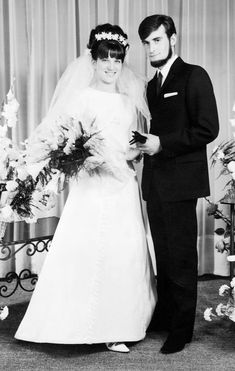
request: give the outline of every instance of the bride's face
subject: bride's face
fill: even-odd
[[[109,56],[106,58],[98,58],[94,65],[95,71],[96,80],[106,84],[115,84],[121,72],[122,68],[122,63],[121,59],[112,58]]]

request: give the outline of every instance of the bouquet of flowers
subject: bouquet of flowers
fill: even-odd
[[[78,177],[84,172],[92,176],[102,173],[109,173],[119,180],[125,179],[127,171],[132,171],[126,165],[125,161],[120,165],[120,158],[112,153],[114,152],[107,144],[96,124],[96,118],[75,117],[64,114],[58,116],[48,115],[36,129],[31,137],[23,143],[24,147],[20,150],[7,136],[8,128],[12,128],[16,124],[19,105],[15,98],[13,87],[11,87],[1,113],[3,123],[0,128],[0,229],[3,228],[0,232],[0,240],[4,235],[4,230],[7,222],[23,220],[29,223],[37,221],[37,210],[47,210],[55,206],[57,194],[63,190],[66,182],[72,178]]]
[[[33,141],[31,144],[26,142],[26,149],[22,154],[17,166],[12,171],[11,178],[6,180],[4,198],[5,206],[1,211],[0,218],[5,221],[17,220],[18,219],[30,222],[35,222],[34,214],[32,210],[35,208],[40,209],[53,207],[55,203],[56,194],[64,189],[64,183],[73,177],[77,177],[82,169],[91,175],[99,172],[106,161],[102,152],[103,140],[99,131],[95,128],[94,121],[90,126],[89,132],[84,129],[81,121],[75,119],[70,117],[61,117],[56,121],[56,125],[51,130],[51,136],[46,136],[45,133],[42,137],[38,136],[37,142]]]
[[[28,211],[26,216],[32,217],[31,206],[39,208],[43,206],[49,208],[54,206],[56,196],[64,187],[65,182],[72,178],[79,176],[82,169],[91,175],[98,174],[103,168],[107,167],[107,163],[104,152],[105,144],[100,132],[95,125],[95,119],[89,126],[89,130],[85,130],[81,121],[71,117],[62,116],[58,118],[54,127],[50,129],[52,135],[39,137],[30,144],[26,144],[26,153],[25,158],[27,171],[29,174],[27,178],[28,184],[26,188],[24,200],[21,198],[22,191],[17,199],[15,196],[11,204],[16,208],[18,214],[22,214],[21,210],[22,206]],[[26,181],[18,183],[21,187],[26,185]]]
[[[234,322],[235,322],[235,279],[234,277],[230,283],[230,286],[223,284],[219,289],[219,295],[223,297],[226,297],[227,300],[225,304],[224,303],[220,303],[219,302],[213,314],[213,308],[207,308],[204,312],[204,319],[208,321],[212,321],[212,318],[219,317],[227,317]]]

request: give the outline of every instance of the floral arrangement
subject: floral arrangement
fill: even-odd
[[[211,155],[212,165],[213,167],[217,162],[222,167],[220,171],[219,176],[223,175],[230,176],[225,186],[226,192],[223,198],[218,202],[235,202],[235,139],[228,141],[223,142],[214,148]],[[209,204],[207,208],[207,214],[210,216],[214,216],[215,219],[222,219],[225,223],[225,228],[218,228],[214,231],[217,235],[224,236],[215,246],[218,252],[222,253],[225,251],[229,252],[230,240],[231,222],[230,217],[225,215],[223,211],[219,208],[218,203],[212,203],[207,197],[206,200]],[[235,117],[234,119],[230,119],[231,125],[235,128]],[[235,103],[232,110],[235,112]],[[227,257],[231,261],[232,257]],[[234,134],[234,138],[235,138],[235,132]]]
[[[106,147],[105,141],[96,126],[95,118],[89,123],[82,123],[78,118],[62,115],[56,118],[47,129],[46,133],[43,126],[37,130],[33,137],[23,143],[24,149],[20,150],[13,144],[12,140],[7,137],[8,128],[16,124],[19,105],[14,96],[13,86],[7,96],[7,101],[3,106],[1,117],[3,124],[0,125],[0,182],[1,186],[0,215],[0,227],[11,221],[24,220],[29,223],[36,222],[37,219],[35,215],[37,210],[47,210],[55,206],[57,194],[63,190],[66,182],[73,177],[78,177],[82,170],[86,172],[90,175],[97,174],[101,171],[111,172],[116,175],[114,170],[110,154]],[[4,227],[2,233],[0,230],[0,239],[4,234]]]
[[[213,167],[218,161],[222,168],[219,175],[224,175],[229,176],[229,179],[225,186],[226,190],[226,194],[219,202],[235,202],[235,139],[233,139],[222,143],[214,148],[211,157]],[[232,225],[230,217],[225,215],[223,211],[219,208],[218,203],[213,203],[207,197],[206,200],[209,204],[207,208],[207,215],[215,217],[213,218],[223,220],[225,224],[224,228],[220,227],[215,230],[216,234],[223,237],[217,242],[215,247],[219,253],[228,252],[227,260],[231,262],[235,261],[235,255],[230,255],[230,236]],[[213,313],[213,308],[207,308],[204,312],[204,319],[211,322],[213,317],[227,317],[235,323],[235,278],[232,278],[229,286],[224,284],[219,289],[219,295],[225,297],[226,297],[226,304],[219,303]],[[232,126],[235,126],[235,119],[230,120]],[[235,111],[235,103],[232,110]]]
[[[226,297],[227,301],[225,304],[221,303],[218,304],[214,312],[213,313],[213,308],[207,308],[204,312],[204,319],[208,321],[212,321],[213,318],[218,317],[227,317],[234,322],[235,322],[235,304],[234,306],[235,300],[235,278],[233,278],[230,283],[230,286],[223,284],[219,289],[219,295],[223,297]]]
[[[93,128],[89,133],[84,130],[80,121],[77,121],[72,118],[67,118],[67,123],[64,117],[62,125],[57,122],[53,131],[53,137],[48,137],[38,141],[37,144],[27,147],[24,156],[24,166],[20,170],[16,167],[16,178],[6,185],[11,201],[8,207],[9,213],[14,212],[19,216],[27,221],[35,222],[33,209],[48,209],[54,206],[56,201],[56,196],[64,187],[64,183],[72,177],[76,177],[82,169],[86,170],[90,174],[98,171],[105,160],[97,154],[98,146],[102,140],[98,131]],[[22,171],[24,175],[22,180]]]

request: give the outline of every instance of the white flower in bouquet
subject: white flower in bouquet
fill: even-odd
[[[20,154],[18,150],[16,148],[12,147],[13,148],[9,148],[8,152],[8,156],[10,161],[18,161],[20,156]]]
[[[217,158],[220,160],[224,158],[225,156],[224,152],[222,150],[218,150],[217,154]]]
[[[75,140],[73,138],[69,138],[64,148],[63,147],[63,152],[68,155],[69,154],[71,153],[73,148],[74,148],[74,144]]]
[[[11,221],[14,214],[14,212],[10,205],[6,205],[0,209],[0,220],[7,221],[5,222]]]
[[[5,164],[1,164],[1,159],[0,161],[0,180],[5,180],[7,176],[8,172],[7,168],[5,168],[7,167],[3,165]]]
[[[26,165],[26,170],[33,178],[35,180],[42,169],[48,164],[49,160],[49,157],[48,159],[35,163],[31,163],[27,162]]]
[[[5,117],[8,127],[12,127],[11,128],[15,127],[15,126],[17,122],[17,113],[19,108],[19,104],[15,97],[15,96],[13,92],[13,88],[11,87],[7,95],[7,101],[4,105],[2,113],[2,116]]]
[[[42,197],[42,191],[37,189],[33,192],[32,197],[32,204],[36,206],[40,201]]]
[[[92,171],[99,167],[100,167],[104,164],[105,160],[104,160],[103,156],[97,155],[98,154],[87,157],[84,163],[84,169],[88,171]]]
[[[230,161],[227,165],[227,167],[229,171],[229,172],[234,173],[235,173],[235,161]]]
[[[6,187],[7,191],[12,192],[16,191],[18,187],[18,184],[15,180],[11,180],[6,182]]]
[[[45,208],[47,211],[55,207],[56,206],[57,198],[57,194],[52,191],[51,191],[48,190],[43,193],[43,200],[45,204]]]
[[[52,178],[47,184],[44,189],[45,192],[52,192],[56,194],[58,194],[59,191],[61,187],[60,188],[62,181],[63,183],[64,177],[64,176],[61,172],[57,170],[53,170],[53,173]]]
[[[5,137],[1,138],[0,139],[0,146],[1,150],[9,150],[10,147],[12,142],[11,141],[9,138]]]
[[[6,319],[9,314],[9,310],[7,306],[3,306],[5,307],[1,307],[0,310],[0,320],[2,320]]]
[[[7,131],[7,125],[0,125],[0,138],[2,138],[6,137]]]
[[[27,178],[29,174],[27,170],[26,166],[21,166],[17,167],[17,178],[21,180],[22,181],[23,181]]]
[[[219,294],[220,296],[224,296],[225,293],[227,293],[227,291],[231,288],[227,285],[226,284],[222,285],[219,289]]]
[[[32,217],[25,218],[24,221],[28,224],[33,224],[37,223],[38,218],[35,216],[30,216]]]

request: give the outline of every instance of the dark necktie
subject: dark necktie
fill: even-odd
[[[156,93],[157,97],[159,95],[162,83],[162,79],[163,77],[161,72],[159,71],[156,83]]]

